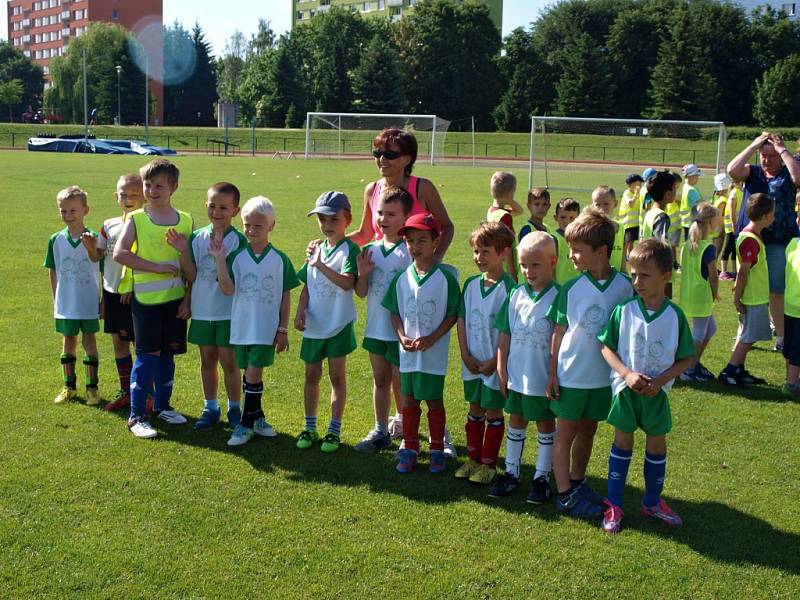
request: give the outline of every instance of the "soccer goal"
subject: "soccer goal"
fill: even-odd
[[[712,121],[636,120],[532,116],[529,165],[529,186],[582,192],[590,191],[598,184],[618,185],[628,173],[641,171],[648,167],[675,170],[686,164],[693,163],[708,171],[711,177],[704,178],[707,183],[714,179],[712,174],[723,171],[726,163],[726,129],[724,123]]]
[[[384,128],[395,128],[407,130],[414,133],[418,143],[418,161],[428,161],[433,165],[441,161],[444,156],[445,139],[450,123],[445,119],[432,115],[379,114],[308,112],[305,131],[305,158],[357,158],[369,156],[372,150],[372,140]]]

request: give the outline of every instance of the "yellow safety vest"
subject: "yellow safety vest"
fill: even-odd
[[[765,247],[759,236],[751,232],[746,231],[742,231],[739,235],[736,242],[737,258],[741,263],[741,258],[739,252],[739,248],[744,240],[750,238],[756,240],[759,246],[759,254],[756,262],[751,268],[749,272],[747,283],[741,297],[742,304],[749,306],[764,304],[769,303],[769,284],[767,260]]]
[[[157,264],[169,264],[180,268],[180,253],[167,243],[166,234],[169,229],[173,229],[189,238],[193,229],[192,217],[187,213],[175,210],[179,218],[177,224],[169,225],[154,224],[144,209],[131,212],[130,217],[134,222],[136,230],[136,245],[135,252],[139,257]],[[150,305],[162,304],[185,297],[185,285],[180,273],[176,275],[168,273],[153,273],[133,270],[133,292],[138,302]]]

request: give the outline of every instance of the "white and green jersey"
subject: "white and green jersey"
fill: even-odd
[[[233,297],[224,295],[218,285],[216,260],[209,252],[209,248],[214,235],[212,225],[193,231],[188,240],[190,257],[196,268],[196,278],[192,286],[191,299],[191,310],[193,319],[208,321],[221,321],[230,319]],[[247,240],[244,235],[235,228],[231,227],[226,231],[223,241],[227,256],[239,249],[247,246]]]
[[[551,339],[554,326],[553,322],[547,318],[547,312],[557,297],[560,288],[554,283],[539,292],[534,292],[526,282],[514,288],[501,308],[495,321],[495,327],[510,336],[507,370],[508,374],[508,388],[529,396],[544,396],[548,377]]]
[[[413,339],[431,335],[447,317],[457,317],[460,298],[460,293],[458,281],[449,270],[439,265],[434,267],[421,278],[412,263],[405,271],[398,274],[392,282],[382,304],[390,313],[399,315],[403,323],[405,335]],[[444,376],[447,371],[450,333],[449,331],[429,349],[421,352],[408,352],[400,345],[400,372],[416,372]]]
[[[665,300],[661,307],[656,310],[648,310],[641,299],[637,296],[617,306],[612,312],[607,325],[598,337],[599,342],[617,353],[624,365],[633,371],[652,377],[656,377],[670,368],[677,361],[695,355],[695,346],[690,326],[682,310],[670,300]],[[625,379],[612,370],[611,380],[614,394],[618,394],[626,388]],[[674,380],[670,380],[661,388],[665,393],[669,392]]]
[[[353,296],[353,289],[344,290],[330,281],[321,271],[305,263],[298,273],[298,278],[307,285],[309,299],[303,336],[312,339],[328,339],[339,333],[350,323],[354,322],[357,316]],[[323,263],[337,273],[357,275],[357,258],[360,250],[357,244],[346,238],[333,247],[329,247],[326,239],[317,251],[322,253]]]
[[[364,337],[387,341],[397,341],[397,336],[392,326],[390,313],[381,304],[392,281],[399,272],[404,271],[412,262],[404,240],[392,245],[386,242],[385,239],[367,245],[374,267],[368,278],[367,305],[367,317]]]
[[[50,236],[44,266],[55,271],[57,278],[57,283],[54,304],[54,318],[59,319],[97,319],[99,315],[100,287],[101,283],[100,264],[90,260],[88,253],[80,238],[73,239],[66,228]],[[96,232],[86,229],[91,234],[97,236]]]
[[[273,345],[279,322],[281,301],[283,293],[299,285],[293,265],[286,255],[269,244],[259,255],[255,254],[248,244],[228,254],[226,261],[229,273],[234,282],[235,288],[232,303],[230,335],[230,343],[234,345]]]
[[[610,368],[600,353],[600,344],[597,337],[607,324],[611,312],[616,305],[633,297],[633,289],[630,280],[624,275],[612,268],[607,280],[599,281],[586,272],[565,284],[560,290],[557,298],[548,311],[547,317],[555,323],[567,327],[560,348],[557,373],[560,385],[580,389],[593,389],[609,386]]]
[[[113,259],[113,252],[120,235],[125,222],[121,217],[115,217],[105,221],[101,229],[97,242],[98,248],[104,251],[102,275],[103,288],[109,292],[119,294],[119,287],[122,280],[124,267]]]
[[[464,321],[469,355],[482,362],[494,358],[498,352],[499,332],[495,326],[495,318],[506,300],[515,283],[508,274],[504,273],[502,278],[489,287],[485,286],[483,274],[467,278],[463,288],[458,314]],[[499,379],[496,372],[489,376],[471,373],[462,360],[462,381],[481,379],[487,387],[496,390],[500,389]]]

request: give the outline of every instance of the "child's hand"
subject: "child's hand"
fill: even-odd
[[[288,334],[286,332],[278,331],[275,336],[274,343],[276,353],[281,353],[289,348]]]
[[[740,299],[734,299],[734,305],[737,311],[737,313],[744,315],[746,312],[746,308],[744,304],[742,303]]]
[[[170,228],[165,235],[167,243],[175,249],[182,254],[187,251],[187,240],[186,236],[177,232],[174,228]]]
[[[310,241],[307,246],[306,251],[306,257],[310,257],[322,243],[322,240],[318,239]]]
[[[475,359],[472,355],[467,354],[466,356],[462,356],[462,360],[469,371],[474,374],[479,374],[481,370],[481,363]]]
[[[370,248],[365,248],[357,257],[358,278],[367,277],[374,269],[374,262],[372,261]]]
[[[224,258],[226,256],[227,250],[224,245],[222,238],[216,236],[211,239],[209,244],[208,253],[215,258],[222,257]]]
[[[548,380],[546,388],[546,396],[548,400],[554,401],[558,401],[560,392],[559,387],[559,383],[557,375],[552,375]]]
[[[124,293],[120,295],[120,303],[124,305],[126,305],[130,304],[132,296],[132,293]]]
[[[415,346],[416,340],[415,340],[404,335],[400,335],[398,340],[403,349],[409,352],[413,352],[417,350]]]
[[[180,304],[177,311],[177,315],[179,319],[188,320],[191,316],[191,301],[190,296],[186,295]]]
[[[171,264],[154,264],[153,271],[155,273],[169,274],[174,276],[178,276],[180,274],[180,270],[179,266]]]
[[[635,393],[643,393],[643,390],[651,383],[651,378],[644,374],[638,372],[630,371],[624,376],[624,380],[627,386]]]
[[[82,243],[87,250],[91,253],[96,252],[97,248],[97,238],[91,233],[87,231],[87,232],[82,233],[80,238]]]
[[[295,317],[294,323],[295,329],[301,332],[305,330],[305,325],[306,311],[298,311]]]
[[[479,370],[482,375],[489,376],[493,374],[496,370],[496,359],[491,359],[481,362],[480,365]]]
[[[650,380],[640,393],[646,397],[655,397],[661,390],[665,382],[663,382],[660,376],[651,380]]]
[[[321,246],[317,245],[312,252],[308,256],[307,261],[308,267],[317,267],[322,261],[322,251]]]
[[[422,352],[427,350],[432,347],[436,343],[432,336],[424,336],[415,339],[413,343],[416,351]]]

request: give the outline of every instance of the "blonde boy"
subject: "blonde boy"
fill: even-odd
[[[188,333],[188,341],[199,346],[201,381],[204,397],[204,406],[200,417],[195,423],[194,428],[201,431],[208,431],[220,420],[221,411],[217,397],[219,380],[218,367],[222,366],[225,386],[228,397],[227,414],[229,425],[234,429],[241,419],[240,374],[233,345],[230,341],[230,322],[233,299],[223,293],[218,283],[218,275],[215,258],[211,251],[212,241],[221,241],[227,255],[234,253],[247,245],[248,239],[232,225],[232,220],[239,212],[240,193],[235,184],[220,182],[213,185],[207,192],[205,205],[210,224],[193,232],[188,241],[189,255],[196,270],[196,276],[187,299],[191,304],[192,319]]]
[[[462,363],[462,376],[465,398],[470,405],[465,426],[469,459],[455,473],[456,478],[480,484],[489,484],[495,478],[497,458],[504,434],[504,410],[505,400],[500,390],[500,382],[497,372],[497,349],[500,331],[495,327],[494,319],[515,283],[504,270],[503,266],[512,250],[515,241],[513,232],[502,223],[485,222],[472,232],[470,239],[474,261],[481,273],[464,282],[458,316],[457,331]]]
[[[532,232],[523,239],[518,248],[520,268],[525,279],[524,283],[513,289],[497,314],[495,324],[500,332],[497,359],[501,391],[506,396],[505,411],[510,414],[506,442],[505,474],[496,480],[489,493],[489,497],[501,497],[510,494],[520,485],[520,466],[529,421],[536,421],[538,433],[538,446],[535,470],[527,501],[533,504],[543,504],[551,495],[549,476],[552,466],[552,451],[555,435],[555,416],[545,395],[553,323],[545,317],[559,290],[554,280],[556,244],[543,232]]]
[[[615,235],[610,260],[611,266],[621,272],[625,272],[626,266],[626,258],[624,252],[624,239],[625,231],[623,226],[615,220],[614,214],[616,210],[617,204],[616,194],[614,189],[605,185],[594,188],[591,197],[591,205],[595,208],[599,210],[613,222],[615,226]]]
[[[246,243],[231,251],[225,237],[216,234],[210,241],[208,251],[215,261],[215,266],[221,292],[227,296],[233,296],[230,312],[229,341],[235,348],[237,366],[244,371],[243,380],[244,407],[239,421],[235,424],[228,446],[240,446],[246,444],[256,435],[263,437],[276,437],[275,429],[267,422],[262,406],[263,384],[263,368],[273,365],[275,354],[288,349],[288,322],[290,314],[290,290],[299,285],[293,265],[287,256],[270,244],[269,237],[275,226],[274,206],[266,197],[258,196],[247,201],[241,211]],[[232,391],[226,382],[228,393]]]
[[[79,332],[85,355],[83,360],[86,370],[86,404],[94,406],[100,403],[98,388],[98,357],[95,333],[99,331],[100,277],[99,263],[101,253],[97,250],[96,233],[86,228],[84,219],[89,210],[87,193],[78,186],[71,186],[58,192],[56,200],[60,216],[66,227],[50,237],[44,266],[48,269],[54,306],[55,330],[63,336],[61,360],[64,386],[55,399],[56,404],[75,398],[77,377],[75,370],[77,344]]]
[[[547,395],[551,402],[551,409],[557,417],[558,434],[554,445],[553,465],[558,491],[556,510],[571,516],[590,519],[600,518],[605,508],[602,498],[591,490],[584,479],[598,422],[606,420],[611,401],[610,369],[602,357],[597,336],[607,323],[612,308],[634,295],[630,280],[611,266],[609,260],[616,231],[612,220],[600,211],[590,207],[567,227],[566,234],[573,261],[582,274],[564,285],[548,311],[547,318],[555,323],[552,339]]]

